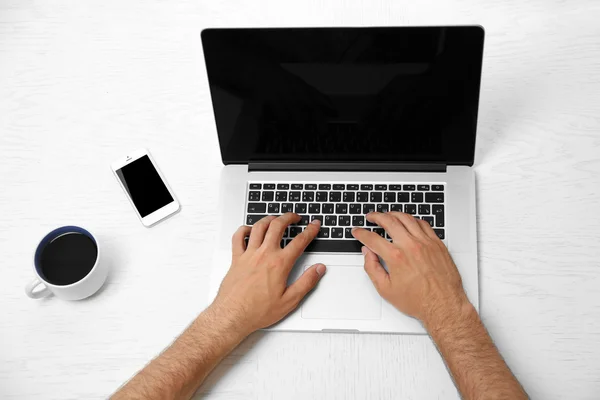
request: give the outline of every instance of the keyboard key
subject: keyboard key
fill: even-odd
[[[411,202],[414,203],[419,203],[423,202],[423,193],[417,192],[413,192],[411,195]]]
[[[366,222],[366,226],[377,226],[377,224],[369,221],[369,220],[365,218]]]
[[[417,190],[422,191],[426,191],[430,190],[430,186],[428,185],[417,185]]]
[[[381,202],[382,200],[382,193],[378,192],[371,192],[370,195],[370,202]]]
[[[289,230],[289,237],[293,238],[295,237],[303,231],[303,228],[299,226],[291,226]]]
[[[345,238],[354,238],[354,237],[351,232],[352,232],[352,228],[345,228],[344,230],[345,234]]]
[[[317,236],[317,238],[329,238],[330,236],[330,228],[326,227],[321,227]]]
[[[375,186],[375,190],[379,191],[383,191],[387,190],[387,185],[385,184],[376,184]]]
[[[427,222],[428,222],[431,227],[435,226],[434,225],[434,218],[430,216],[423,216],[422,219]]]
[[[373,190],[373,185],[371,184],[364,184],[360,185],[360,190]]]
[[[333,186],[333,190],[345,190],[345,184],[334,184]]]
[[[334,212],[334,205],[330,203],[326,203],[322,205],[322,209],[324,214],[333,214]]]
[[[444,229],[438,229],[434,228],[434,231],[438,237],[438,238],[442,240],[445,239],[445,234]]]
[[[404,207],[404,212],[407,214],[415,215],[416,213],[416,205],[414,204],[405,204]]]
[[[340,202],[342,198],[342,196],[341,192],[330,192],[329,195],[329,201],[332,202]]]
[[[432,190],[435,191],[443,191],[444,189],[444,185],[432,185]]]
[[[430,205],[426,204],[420,204],[418,207],[418,214],[423,215],[429,215],[430,213]]]
[[[301,200],[301,192],[297,191],[293,191],[289,193],[289,201],[297,202]]]
[[[377,212],[384,213],[389,211],[389,205],[387,204],[377,204]]]
[[[309,216],[307,215],[301,215],[301,220],[296,224],[298,225],[305,226],[309,224]]]
[[[290,212],[293,212],[293,204],[291,203],[285,203],[281,204],[281,212],[282,214]]]
[[[355,193],[353,192],[344,192],[343,195],[343,201],[347,203],[350,203],[355,201]]]
[[[425,198],[426,202],[431,203],[443,203],[444,201],[444,193],[442,192],[428,192],[430,193],[425,193]]]
[[[403,190],[407,190],[411,191],[415,190],[415,185],[410,184],[408,185],[403,185]]]
[[[316,193],[316,201],[319,202],[326,202],[328,199],[328,192],[320,191]]]
[[[302,201],[307,202],[313,202],[314,200],[314,192],[310,191],[308,192],[304,191],[306,192],[302,192]]]
[[[262,194],[262,201],[273,201],[274,199],[274,192],[272,191],[263,191]]]
[[[308,209],[310,214],[319,214],[321,211],[321,205],[318,203],[312,203],[308,205]]]
[[[280,209],[280,207],[279,203],[269,203],[268,206],[268,213],[271,214],[278,214]]]
[[[319,184],[318,189],[321,190],[331,190],[331,184]]]
[[[374,212],[376,208],[375,205],[376,204],[364,204],[363,207],[363,214],[366,214],[370,212]]]
[[[344,229],[342,228],[332,228],[331,231],[331,237],[335,239],[338,238],[342,239],[344,235]]]
[[[394,192],[385,192],[384,195],[384,202],[391,203],[396,202],[396,193]]]
[[[251,183],[250,185],[249,183],[249,188],[252,189],[261,189],[262,185],[260,184],[255,183]]]
[[[348,210],[348,205],[346,204],[336,204],[335,207],[335,213],[338,214],[347,214]]]
[[[288,184],[279,183],[281,184],[277,184],[277,190],[289,190],[290,185]]]
[[[305,186],[305,190],[315,190],[317,189],[317,185],[315,184],[306,184]]]
[[[364,226],[364,216],[360,215],[361,216],[353,216],[352,219],[352,225],[355,226]]]
[[[341,226],[350,226],[350,216],[346,216],[339,216],[338,221],[338,225]]]
[[[277,191],[276,194],[276,201],[283,202],[287,201],[287,192]]]
[[[385,230],[382,228],[373,228],[373,232],[379,235],[383,238],[385,238]]]
[[[248,203],[248,213],[265,213],[266,211],[266,203]]]
[[[347,186],[347,190],[357,190],[359,189],[359,185],[357,184],[348,184]]]
[[[390,208],[390,211],[397,212],[402,212],[402,205],[400,204],[392,204]]]
[[[349,213],[352,214],[361,214],[361,205],[359,204],[354,203],[349,205]]]
[[[436,204],[432,206],[433,215],[434,214],[435,215],[436,223],[435,222],[436,227],[444,227],[444,205],[438,205]]]
[[[246,225],[253,225],[261,219],[267,216],[265,215],[248,215],[247,218]]]
[[[272,190],[276,188],[276,185],[273,183],[272,183],[267,184],[266,182],[263,186],[264,189],[267,190]]]
[[[291,187],[292,190],[302,190],[303,188],[303,184],[292,184]]]
[[[402,188],[401,185],[397,184],[393,185],[389,185],[389,190],[395,191],[399,191],[403,189]]]
[[[322,215],[311,215],[310,218],[311,222],[315,220],[315,219],[319,219],[321,221],[321,225],[323,223],[323,219],[324,219]]]
[[[251,201],[260,201],[260,192],[256,191],[250,191],[248,200]]]
[[[368,193],[366,192],[358,192],[356,201],[359,202],[365,202],[369,201],[368,198]]]
[[[337,224],[337,217],[334,215],[327,215],[325,216],[325,220],[324,222],[325,226],[336,226]]]
[[[333,253],[337,252],[348,253],[361,253],[362,243],[357,240],[337,240],[331,239],[323,240],[315,239],[306,248],[305,252],[329,252]]]
[[[307,204],[305,203],[296,203],[295,208],[295,213],[300,214],[305,214],[307,211]]]
[[[401,192],[397,194],[397,201],[400,203],[405,203],[409,202],[410,197],[408,192]]]

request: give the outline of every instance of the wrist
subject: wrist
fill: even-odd
[[[234,307],[215,301],[197,318],[199,319],[204,315],[208,323],[217,330],[218,330],[220,335],[234,339],[239,339],[240,342],[256,330],[245,321],[243,317],[244,312],[236,312]]]
[[[477,313],[474,307],[469,301],[465,294],[449,301],[445,301],[439,306],[432,308],[422,320],[423,325],[430,334],[444,327],[455,325],[457,324],[462,325],[474,317],[477,317]]]

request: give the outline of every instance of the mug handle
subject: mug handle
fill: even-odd
[[[35,279],[28,284],[27,284],[25,288],[25,292],[27,296],[33,299],[38,299],[44,297],[46,297],[51,294],[51,293],[50,289],[43,284],[38,278],[35,278]],[[44,286],[43,290],[35,291],[34,293],[34,289],[40,285]]]

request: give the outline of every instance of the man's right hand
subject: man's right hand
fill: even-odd
[[[461,311],[470,304],[464,291],[459,273],[446,247],[427,222],[399,212],[379,213],[375,212],[367,215],[367,220],[384,228],[393,241],[389,242],[377,234],[361,228],[355,228],[352,232],[355,238],[364,243],[363,251],[365,262],[364,268],[381,296],[402,312],[418,319],[426,326],[434,322]],[[388,272],[383,268],[378,256],[386,262]]]

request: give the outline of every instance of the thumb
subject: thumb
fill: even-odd
[[[304,272],[293,284],[288,287],[284,295],[288,301],[297,304],[315,287],[326,271],[325,265],[321,264],[314,264],[306,270]]]
[[[379,294],[383,296],[383,293],[389,285],[390,283],[388,274],[381,264],[379,259],[377,255],[371,250],[368,247],[364,246],[362,248],[362,252],[365,258],[364,268]]]

